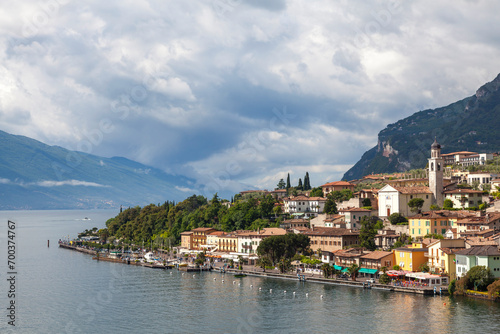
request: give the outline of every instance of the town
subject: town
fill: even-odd
[[[434,140],[427,169],[413,174],[367,175],[362,180],[329,182],[317,188],[311,188],[308,173],[299,186],[291,190],[289,176],[286,183],[282,178],[274,191],[258,190],[243,191],[230,201],[220,201],[219,206],[228,210],[247,200],[253,200],[258,208],[265,205],[265,198],[272,198],[266,210],[278,218],[267,224],[251,224],[239,229],[220,228],[223,217],[209,218],[219,223],[212,226],[201,226],[179,232],[180,246],[171,248],[173,238],[163,239],[162,245],[157,245],[161,237],[155,238],[157,247],[151,246],[150,251],[172,250],[178,263],[183,260],[195,267],[210,265],[219,269],[274,270],[278,273],[325,277],[335,276],[396,286],[418,288],[447,287],[453,293],[456,287],[463,293],[477,293],[488,290],[493,297],[498,297],[500,272],[500,222],[499,175],[495,172],[476,171],[478,167],[498,158],[498,154],[480,154],[473,152],[460,152],[441,154],[441,146]],[[94,231],[94,235],[103,235],[116,246],[130,245],[131,236],[126,240],[123,224],[110,219],[104,231]],[[277,256],[277,243],[294,243],[290,235],[302,235],[308,243]],[[88,241],[103,239],[91,234],[83,237]],[[211,205],[219,200],[214,196]],[[170,244],[167,248],[164,241],[168,239]],[[472,272],[475,278],[469,277]]]

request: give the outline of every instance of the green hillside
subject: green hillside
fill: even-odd
[[[478,89],[475,95],[441,108],[417,112],[413,115],[388,126],[379,133],[377,145],[365,153],[360,160],[344,175],[343,179],[348,180],[358,179],[365,175],[373,173],[387,173],[398,172],[425,167],[430,153],[430,147],[435,137],[442,146],[442,153],[447,153],[464,150],[485,153],[491,153],[500,151],[500,74],[494,80]]]
[[[186,187],[189,181],[185,178],[167,174],[160,170],[123,158],[105,158],[79,152],[70,151],[57,146],[50,146],[24,136],[17,136],[0,131],[0,209],[60,209],[83,208],[109,208],[113,207],[143,205],[163,202],[167,200],[179,200],[186,197],[186,193],[179,191],[175,186]]]

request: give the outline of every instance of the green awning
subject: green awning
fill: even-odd
[[[345,272],[343,273],[348,272],[348,268],[344,268],[341,272]]]
[[[362,273],[373,274],[377,273],[378,270],[376,269],[370,269],[364,268],[360,268],[359,271],[359,273]]]
[[[334,265],[334,269],[337,270],[342,270],[342,266]]]

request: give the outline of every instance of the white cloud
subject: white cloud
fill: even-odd
[[[76,186],[95,187],[108,187],[110,186],[102,185],[97,183],[84,181],[77,180],[55,181],[50,180],[46,180],[45,181],[41,181],[31,184],[38,186],[45,187],[49,187],[70,186]]]
[[[168,3],[147,0],[134,3],[113,0],[106,2],[91,1],[86,3],[57,0],[58,7],[49,11],[38,0],[11,3],[0,15],[0,129],[73,149],[86,140],[85,133],[102,134],[102,140],[92,146],[92,153],[108,156],[123,156],[182,174],[188,172],[197,177],[200,184],[206,184],[235,161],[240,169],[229,173],[230,179],[223,185],[235,190],[244,185],[273,186],[282,170],[292,171],[296,178],[316,167],[317,181],[341,177],[343,169],[355,163],[365,150],[376,144],[376,135],[386,125],[422,109],[442,106],[473,94],[478,87],[495,77],[499,73],[500,41],[497,25],[500,3],[481,1],[433,2],[428,0],[402,1],[362,1],[334,2],[323,0],[311,2],[283,1],[222,2],[229,5],[222,8],[212,1],[183,1]],[[284,106],[296,117],[276,128],[270,127],[274,109]],[[111,122],[112,130],[103,132],[102,121]],[[45,19],[35,24],[33,18],[41,15]]]

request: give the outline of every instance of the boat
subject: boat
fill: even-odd
[[[236,278],[240,278],[245,277],[248,275],[244,274],[235,274],[234,277]]]

